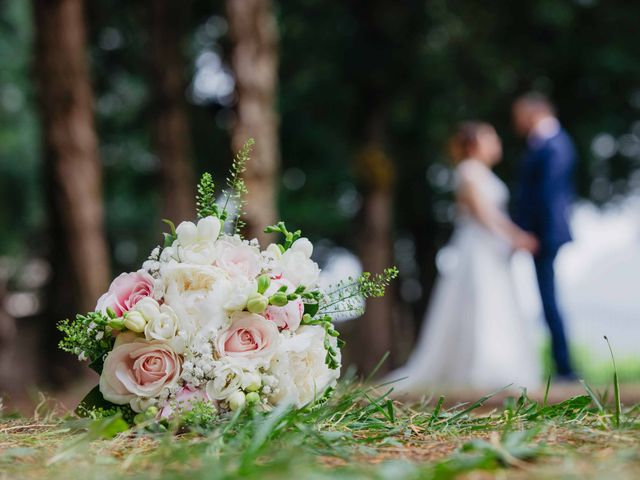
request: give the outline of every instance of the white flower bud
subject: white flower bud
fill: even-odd
[[[124,319],[122,317],[118,317],[118,318],[109,319],[108,324],[112,329],[117,330],[121,330],[125,327],[124,323]]]
[[[220,233],[221,229],[221,223],[219,219],[213,216],[209,216],[199,220],[196,228],[198,240],[206,240],[215,241],[218,237]]]
[[[241,384],[242,388],[247,391],[251,392],[255,392],[260,389],[262,383],[261,379],[259,375],[255,373],[246,373],[243,377]]]
[[[266,252],[275,259],[277,260],[281,258],[282,257],[282,253],[278,245],[272,243],[266,248]]]
[[[246,400],[247,404],[252,405],[260,403],[260,397],[258,393],[256,392],[251,392],[246,395]]]
[[[144,331],[146,324],[145,318],[143,316],[140,312],[134,310],[126,313],[124,317],[124,326],[131,331],[138,333],[140,333]]]
[[[176,229],[176,233],[180,244],[185,245],[189,245],[194,242],[195,242],[197,233],[196,226],[194,223],[186,221],[182,221]]]
[[[160,310],[160,306],[158,302],[154,299],[150,297],[143,297],[135,306],[135,310],[141,313],[147,323],[158,315]]]
[[[247,302],[247,310],[252,313],[258,314],[263,313],[269,304],[269,299],[263,295],[257,293],[251,296]]]
[[[245,394],[241,391],[236,391],[230,395],[227,399],[227,401],[231,410],[235,411],[243,408],[246,402],[246,398]]]
[[[313,245],[307,238],[303,237],[297,240],[292,244],[291,249],[295,251],[303,253],[307,258],[311,258],[313,251]]]

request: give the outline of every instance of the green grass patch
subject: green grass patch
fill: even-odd
[[[617,400],[608,405],[597,392],[592,391],[556,404],[537,403],[524,394],[507,398],[502,406],[491,411],[483,410],[487,396],[475,402],[448,407],[444,399],[438,398],[411,407],[389,398],[389,387],[364,386],[352,378],[341,382],[334,396],[327,403],[303,410],[281,407],[267,413],[248,410],[204,426],[193,417],[188,431],[177,426],[164,430],[151,423],[126,430],[126,424],[118,417],[95,420],[49,415],[36,418],[2,418],[0,425],[0,478],[81,478],[85,479],[156,478],[222,479],[231,478],[422,478],[444,479],[475,471],[498,472],[505,470],[516,476],[587,476],[598,473],[619,478],[629,477],[640,468],[640,405],[617,407]]]

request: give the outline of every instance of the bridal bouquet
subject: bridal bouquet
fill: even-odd
[[[138,413],[157,418],[170,418],[198,407],[216,415],[246,407],[268,409],[283,402],[302,407],[327,397],[340,375],[341,342],[332,322],[337,316],[361,314],[366,297],[382,296],[389,281],[398,274],[394,267],[379,275],[363,274],[360,278],[346,280],[326,290],[319,288],[320,269],[312,259],[313,244],[298,231],[290,232],[283,222],[267,227],[265,232],[280,234],[283,239],[262,249],[256,240],[244,239],[240,234],[244,186],[242,175],[252,144],[250,140],[235,158],[225,193],[217,200],[211,175],[204,174],[198,187],[198,222],[183,221],[176,227],[169,221],[170,232],[165,234],[164,244],[155,248],[140,270],[119,275],[97,302],[95,311],[60,323],[59,328],[65,335],[60,347],[86,361],[100,374],[99,384],[80,404],[79,413],[92,416],[119,413],[130,420]]]

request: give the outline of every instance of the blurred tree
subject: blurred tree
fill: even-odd
[[[88,68],[82,0],[34,0],[36,35],[34,64],[37,77],[40,109],[42,121],[43,147],[51,239],[50,259],[53,269],[48,300],[49,305],[43,329],[44,338],[55,338],[55,320],[71,316],[76,312],[94,310],[96,300],[105,290],[109,280],[109,261],[103,226],[103,215],[101,169],[93,117],[93,97]],[[47,342],[49,349],[55,349],[55,344]]]
[[[153,114],[155,150],[160,162],[163,190],[163,216],[176,222],[192,218],[195,211],[195,193],[193,167],[190,155],[190,140],[185,98],[185,61],[182,51],[182,45],[187,7],[184,2],[175,2],[171,0],[149,0],[148,4],[151,11],[151,54],[152,72],[151,83],[155,89],[152,106]]]
[[[275,109],[278,67],[278,32],[272,4],[270,0],[227,0],[227,13],[231,42],[231,63],[235,76],[237,100],[237,120],[232,132],[232,148],[237,151],[250,137],[255,139],[256,145],[244,176],[248,190],[245,221],[247,237],[265,240],[264,227],[275,223],[277,216],[276,204],[277,196],[277,186],[276,175],[279,167],[278,120]]]

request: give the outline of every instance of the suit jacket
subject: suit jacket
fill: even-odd
[[[558,133],[550,138],[531,142],[521,163],[515,209],[515,221],[522,228],[536,235],[541,245],[540,255],[554,255],[561,246],[571,240],[571,236],[568,221],[568,213],[574,197],[574,170],[577,158],[573,143],[566,131],[560,129]]]

